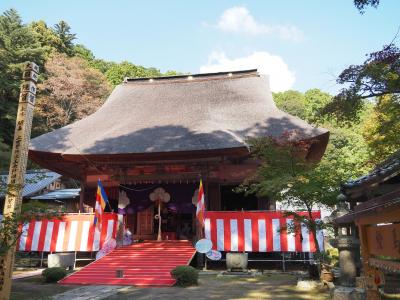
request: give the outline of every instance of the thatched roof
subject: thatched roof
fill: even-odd
[[[256,70],[236,72],[192,75],[146,79],[128,79],[116,87],[103,106],[93,114],[79,121],[33,139],[30,147],[31,151],[58,153],[64,155],[78,155],[129,154],[213,150],[247,147],[246,138],[251,137],[280,136],[284,131],[297,129],[307,138],[324,137],[322,144],[322,156],[327,140],[327,130],[319,128],[315,128],[300,119],[278,110],[274,103],[267,78],[259,75]]]

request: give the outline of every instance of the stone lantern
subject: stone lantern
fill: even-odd
[[[348,287],[353,287],[355,286],[359,256],[360,243],[356,235],[356,229],[353,220],[353,216],[347,206],[346,200],[346,196],[341,193],[338,197],[339,203],[336,210],[332,213],[331,217],[333,220],[336,238],[330,241],[333,247],[338,248],[339,254],[339,264],[341,272],[340,281],[340,285]]]

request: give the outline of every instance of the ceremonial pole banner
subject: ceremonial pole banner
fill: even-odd
[[[98,186],[96,195],[96,199],[94,211],[95,215],[94,214],[95,235],[95,241],[99,242],[100,241],[100,237],[102,230],[102,223],[103,225],[102,219],[106,205],[106,204],[110,204],[108,202],[108,198],[106,194],[103,186],[99,178],[98,181]],[[100,247],[100,244],[93,245],[96,249]]]
[[[205,238],[212,241],[214,250],[224,251],[251,252],[316,252],[316,245],[312,234],[303,224],[296,232],[288,233],[286,229],[294,222],[293,217],[289,217],[284,216],[284,212],[276,211],[267,211],[251,212],[247,211],[241,212],[224,212],[208,211],[205,220]],[[320,250],[323,250],[323,235],[322,231],[317,231],[317,237]],[[312,216],[317,220],[321,218],[320,211],[314,211]],[[302,215],[307,213],[298,213]]]
[[[202,228],[204,227],[205,209],[205,200],[204,191],[203,187],[202,180],[200,180],[198,195],[196,210],[196,216]]]
[[[14,137],[10,166],[8,180],[8,190],[6,195],[3,213],[4,217],[16,214],[20,214],[22,202],[22,192],[28,156],[28,148],[30,139],[33,114],[36,97],[36,83],[38,78],[39,68],[36,64],[31,62],[26,65],[23,75],[23,82],[21,89],[18,107]],[[10,249],[4,257],[0,257],[0,300],[9,299],[11,290],[12,273],[14,264],[15,246]]]

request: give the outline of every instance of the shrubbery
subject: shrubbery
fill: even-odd
[[[198,284],[198,270],[190,266],[178,266],[171,271],[171,274],[174,279],[176,279],[177,283],[176,282],[177,285],[185,287]]]
[[[46,282],[51,283],[59,281],[67,275],[67,272],[65,268],[59,267],[51,267],[53,268],[48,268],[42,271],[42,276],[44,277],[45,281]]]

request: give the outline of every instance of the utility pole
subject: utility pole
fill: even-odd
[[[28,156],[28,150],[30,139],[33,114],[36,97],[36,85],[39,71],[39,67],[35,63],[31,62],[26,64],[23,74],[23,82],[20,93],[14,138],[7,187],[7,191],[3,210],[4,217],[11,216],[15,216],[21,214],[22,198],[22,193]],[[4,257],[0,257],[0,300],[7,300],[10,298],[15,251],[15,244],[7,252]]]

